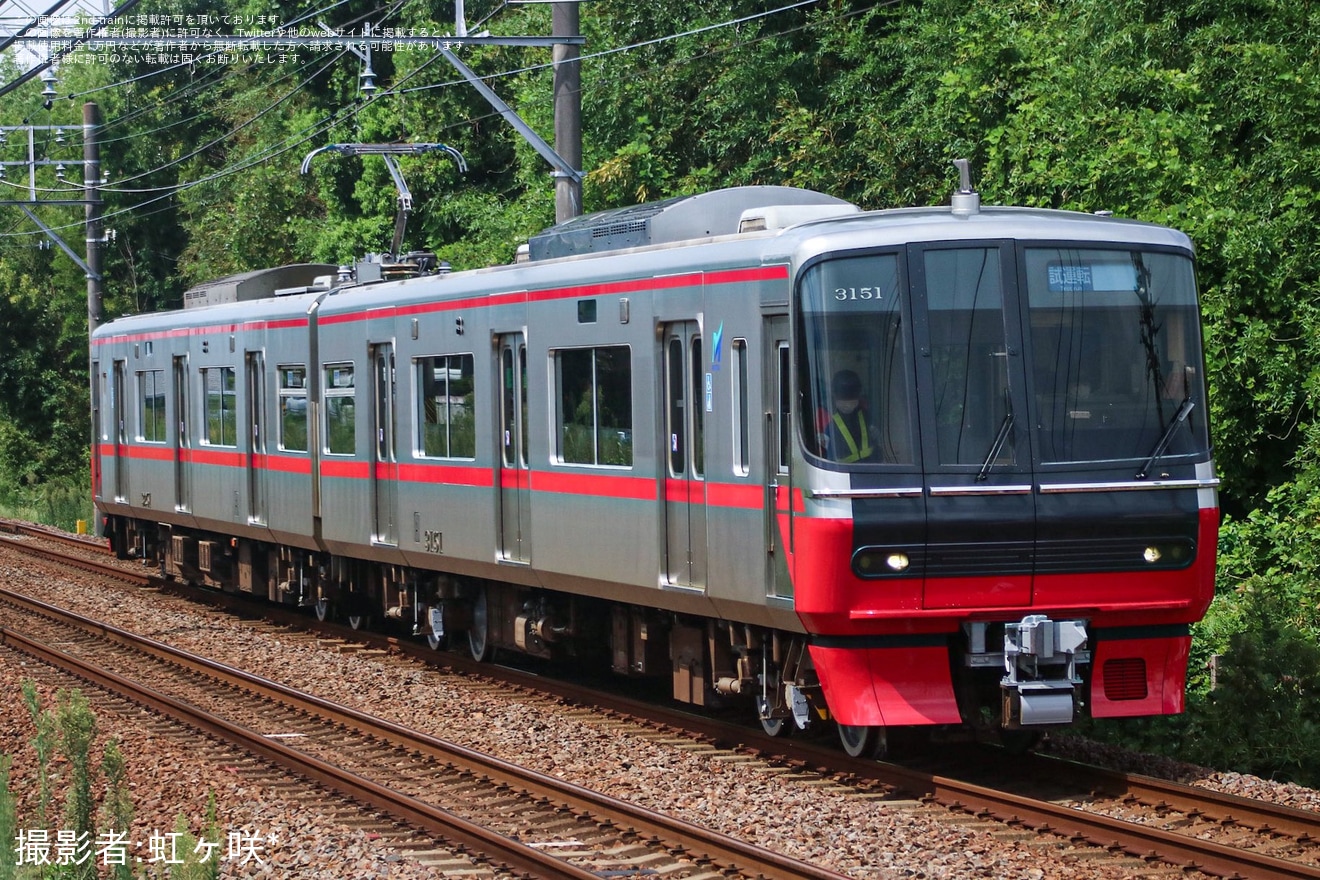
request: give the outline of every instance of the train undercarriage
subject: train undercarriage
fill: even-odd
[[[116,554],[157,567],[165,578],[307,609],[320,620],[339,619],[357,628],[388,629],[426,641],[432,649],[465,651],[478,661],[488,661],[499,651],[570,663],[582,670],[609,670],[620,676],[671,682],[674,701],[710,709],[753,711],[767,734],[775,736],[833,726],[848,755],[880,758],[888,752],[890,729],[880,726],[851,726],[833,722],[804,635],[485,579],[415,569],[110,515],[103,530]],[[1084,707],[1082,697],[1090,655],[1085,649],[1085,621],[1053,621],[1037,614],[1015,623],[965,623],[961,636],[950,640],[950,658],[963,724],[922,728],[948,737],[965,738],[981,726],[1013,748],[1033,745],[1043,727],[1070,723]]]

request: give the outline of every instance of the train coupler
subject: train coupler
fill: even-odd
[[[1087,622],[1083,620],[1055,621],[1044,615],[1029,615],[1020,621],[1006,624],[1004,628],[1004,662],[1005,674],[1001,680],[1002,704],[1002,724],[1006,729],[1071,723],[1076,713],[1077,690],[1081,683],[1076,667],[1080,663],[1089,662]]]

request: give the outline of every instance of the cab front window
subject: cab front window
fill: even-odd
[[[909,349],[905,320],[905,289],[900,280],[898,256],[894,254],[871,254],[825,259],[805,269],[799,288],[799,352],[800,428],[807,453],[843,466],[911,464],[915,459]]]
[[[1029,247],[1024,250],[1039,452],[1043,463],[1148,459],[1164,441],[1162,457],[1208,453],[1204,383],[1192,260],[1181,254],[1078,247]]]

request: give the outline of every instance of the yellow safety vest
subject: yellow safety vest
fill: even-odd
[[[856,462],[871,456],[872,452],[869,442],[868,430],[864,419],[859,416],[859,424],[861,444],[860,448],[842,418],[841,414],[836,412],[833,416],[833,421],[839,433],[848,446],[850,454],[838,460],[844,463]]]

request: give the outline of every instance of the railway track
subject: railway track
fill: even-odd
[[[0,642],[214,738],[224,740],[297,775],[529,876],[583,880],[608,872],[654,872],[686,877],[771,877],[839,880],[839,875],[659,813],[410,730],[8,591],[0,591],[0,600],[16,611],[0,632]]]
[[[652,737],[697,737],[710,749],[722,749],[812,775],[864,797],[916,798],[931,806],[987,823],[1054,836],[1107,851],[1157,873],[1161,864],[1221,877],[1320,878],[1316,843],[1320,841],[1320,815],[1134,775],[1114,773],[1034,756],[1028,760],[978,752],[972,763],[943,762],[934,770],[855,760],[808,742],[766,737],[756,730],[739,727],[508,669],[475,664],[455,654],[437,654],[407,640],[319,626],[321,634],[359,640],[365,648],[414,655],[473,676],[483,676],[501,690],[517,689],[522,699],[540,699],[558,706],[578,704],[607,719],[604,723],[631,726]],[[316,622],[283,609],[267,608],[276,623],[305,628]],[[235,605],[250,615],[253,607],[239,597],[204,592],[210,602]],[[149,577],[141,571],[125,575],[121,567],[116,575],[144,583]]]

